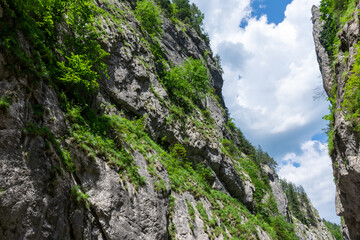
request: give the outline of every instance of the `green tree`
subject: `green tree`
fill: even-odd
[[[240,143],[240,147],[241,151],[245,153],[246,155],[251,156],[255,156],[255,153],[256,151],[254,147],[245,137],[240,129],[236,128],[235,129],[237,130],[235,130]]]
[[[269,156],[267,152],[263,151],[262,147],[259,145],[256,149],[256,160],[258,164],[263,164],[267,165],[272,168],[275,169],[277,167],[277,163],[273,158]]]
[[[194,28],[196,32],[200,35],[203,33],[203,25],[204,15],[194,3],[190,6],[190,25]]]
[[[169,15],[172,14],[172,6],[170,0],[155,0],[156,3],[163,9],[164,9],[165,13]]]
[[[325,223],[325,226],[329,229],[331,233],[334,237],[337,240],[343,240],[343,238],[341,232],[341,228],[338,224],[332,223],[328,221],[327,221],[324,219],[321,220]]]
[[[72,54],[71,57],[66,57],[67,60],[59,63],[60,70],[64,74],[58,79],[63,82],[67,89],[67,92],[71,93],[77,99],[81,99],[86,96],[93,93],[98,90],[99,84],[98,86],[97,80],[99,77],[98,73],[92,70],[92,66],[90,61],[86,57],[82,55],[76,55]]]
[[[188,108],[189,106],[189,100],[196,104],[207,94],[210,90],[209,77],[207,71],[207,69],[200,60],[190,58],[185,61],[185,64],[175,67],[170,70],[165,78],[164,84],[168,92],[170,97],[174,102],[183,107]]]
[[[298,187],[292,183],[285,180],[281,180],[281,184],[284,191],[288,199],[288,203],[290,211],[293,215],[295,217],[299,220],[304,224],[309,225],[308,219],[305,216],[301,208],[301,204],[299,200],[299,187]],[[302,188],[301,186],[300,191],[303,191]]]
[[[188,24],[190,24],[191,20],[191,13],[189,0],[173,0],[173,2],[176,6],[176,10],[175,17],[176,17],[180,20]]]
[[[160,11],[159,9],[152,1],[148,0],[140,0],[142,1],[137,0],[137,5],[135,11],[135,15],[146,31],[150,34],[152,34],[161,33],[162,31],[161,24],[162,26],[162,21],[160,17]]]

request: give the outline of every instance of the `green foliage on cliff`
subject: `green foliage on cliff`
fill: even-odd
[[[333,66],[335,65],[337,60],[336,58],[338,54],[341,43],[338,35],[345,23],[352,19],[355,10],[355,6],[359,2],[355,0],[321,0],[320,6],[321,18],[323,20],[324,24],[320,39],[322,44],[326,49],[330,58],[331,64]],[[344,101],[342,106],[346,113],[347,120],[353,123],[355,130],[360,130],[358,126],[358,117],[359,113],[358,108],[359,88],[358,77],[359,71],[357,65],[360,63],[356,60],[347,84],[345,88]],[[334,121],[335,107],[337,99],[337,83],[336,78],[333,78],[334,83],[331,92],[331,96],[327,99],[330,101],[329,114],[323,117],[324,119],[329,121],[329,126],[327,131],[329,146],[329,154],[332,155],[334,151],[334,140],[335,136],[334,125]],[[346,49],[342,50],[346,52]]]
[[[322,219],[322,220],[327,228],[328,228],[331,233],[336,240],[343,240],[343,238],[341,232],[341,226],[337,224],[327,221],[324,219]]]
[[[11,98],[7,96],[3,96],[5,97],[0,97],[0,109],[3,110],[8,110],[10,108],[11,102]]]
[[[210,84],[207,69],[200,60],[190,58],[185,61],[183,65],[176,66],[170,70],[164,80],[164,84],[168,92],[170,97],[175,103],[184,108],[190,110],[192,107],[192,103],[198,104],[210,91]]]
[[[62,75],[59,79],[64,85],[68,92],[74,95],[77,99],[81,99],[85,95],[91,94],[95,93],[98,89],[99,85],[98,86],[97,79],[99,78],[99,74],[93,70],[90,62],[85,55],[75,55],[72,53],[70,57],[66,57],[67,61],[59,62],[59,68]]]
[[[354,47],[357,49],[357,53],[355,57],[355,62],[353,63],[353,67],[344,89],[345,90],[344,99],[342,105],[343,108],[346,112],[346,117],[348,121],[352,122],[354,129],[359,132],[360,130],[360,55],[359,50],[360,44],[358,44]]]
[[[59,91],[63,91],[73,98],[74,101],[85,104],[83,99],[88,97],[94,93],[98,87],[97,79],[101,76],[106,76],[107,67],[102,60],[108,55],[101,47],[98,41],[99,36],[102,34],[96,26],[96,17],[104,11],[97,7],[93,1],[89,0],[75,1],[77,0],[43,0],[29,1],[19,0],[9,1],[5,0],[3,3],[4,9],[4,16],[0,20],[1,25],[0,44],[0,48],[6,53],[6,57],[13,66],[16,64],[22,67],[23,71],[36,77],[33,79],[44,79],[52,83],[57,87]],[[26,40],[32,43],[32,47],[27,50],[18,42],[18,32],[21,32]],[[17,69],[13,68],[14,73]],[[62,40],[60,45],[59,39]]]
[[[198,34],[205,42],[208,46],[210,41],[208,36],[205,32],[203,28],[203,25],[204,15],[194,3],[190,4],[188,0],[173,0],[173,3],[175,7],[173,13],[176,18],[185,23],[190,25]]]
[[[59,140],[55,138],[51,131],[46,127],[42,126],[43,127],[38,127],[35,123],[31,122],[29,122],[23,130],[23,131],[26,136],[30,136],[34,137],[36,136],[40,136],[44,138],[46,142],[45,143],[48,150],[53,149],[54,149],[57,154],[65,165],[65,169],[70,171],[71,172],[75,171],[74,170],[74,164],[72,159],[67,149],[62,148]]]
[[[83,204],[88,210],[90,209],[90,205],[89,200],[88,201],[89,196],[81,190],[81,186],[77,185],[71,188],[71,193],[72,197],[76,203],[81,204]]]
[[[268,224],[274,229],[275,239],[290,240],[298,239],[294,232],[294,228],[292,224],[287,222],[280,214],[277,208],[277,204],[271,191],[268,177],[262,167],[263,163],[272,167],[276,167],[276,162],[267,153],[262,150],[260,146],[257,148],[253,147],[243,136],[240,130],[236,128],[235,124],[230,120],[228,124],[229,128],[233,129],[234,132],[237,133],[241,143],[238,146],[234,141],[227,139],[223,139],[221,142],[223,147],[222,150],[225,154],[231,157],[238,172],[242,178],[243,171],[249,176],[251,181],[255,187],[254,197],[255,205],[253,210],[259,220]],[[242,153],[243,149],[252,154],[247,157],[243,157]]]
[[[260,145],[256,148],[256,161],[262,164],[268,165],[270,167],[274,169],[276,169],[277,166],[277,162],[266,152],[262,149]]]
[[[337,36],[338,32],[342,27],[351,17],[354,11],[357,0],[321,0],[320,7],[320,11],[322,15],[321,18],[324,22],[323,30],[321,33],[321,41],[322,45],[326,48],[331,59],[337,54],[340,41]]]
[[[118,170],[120,175],[124,177],[127,176],[129,181],[137,188],[145,184],[145,178],[138,173],[138,167],[134,162],[132,154],[132,147],[138,147],[132,144],[137,143],[141,144],[138,140],[141,135],[138,131],[143,131],[143,127],[141,127],[141,120],[131,121],[115,115],[110,116],[104,115],[99,116],[91,109],[87,107],[73,107],[68,104],[67,117],[71,123],[70,138],[73,144],[74,144],[85,153],[87,157],[94,160],[97,157],[102,158],[111,166]]]
[[[160,17],[160,12],[157,5],[155,5],[152,1],[148,0],[140,0],[142,1],[137,1],[137,5],[135,11],[135,15],[142,25],[147,31],[150,34],[160,33],[162,32],[162,28],[161,27],[162,21]]]
[[[173,9],[173,5],[170,0],[155,0],[156,4],[158,4],[165,12],[168,16],[171,16],[174,10]]]
[[[310,226],[310,225],[315,226],[317,226],[317,221],[312,209],[311,204],[302,186],[297,186],[294,184],[285,180],[281,180],[281,184],[284,191],[287,197],[288,201],[289,209],[292,215],[299,220],[304,224]]]
[[[329,113],[323,117],[323,119],[329,121],[327,130],[326,128],[326,133],[328,137],[328,145],[329,155],[331,156],[334,150],[334,133],[335,135],[334,128],[334,116],[335,112],[336,96],[336,88],[337,84],[334,84],[333,88],[332,89],[332,96],[334,97],[329,97],[328,100],[329,102],[330,100]]]

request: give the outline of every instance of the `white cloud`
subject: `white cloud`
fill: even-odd
[[[286,8],[284,20],[278,24],[268,23],[266,14],[258,19],[251,17],[250,0],[193,0],[205,14],[205,29],[209,34],[213,50],[221,56],[224,73],[224,83],[223,92],[226,104],[232,116],[247,138],[256,145],[260,144],[263,148],[276,158],[291,161],[301,161],[302,165],[298,168],[285,165],[282,170],[282,175],[298,184],[302,184],[309,193],[311,200],[319,210],[322,216],[337,222],[334,207],[334,195],[330,163],[325,145],[310,141],[311,137],[321,132],[325,125],[322,116],[328,113],[327,108],[328,104],[324,101],[313,102],[314,89],[322,85],[312,37],[311,6],[319,4],[319,0],[293,0]],[[243,19],[248,20],[248,25],[243,29],[239,27]],[[316,190],[309,187],[312,182],[318,182]],[[284,173],[288,167],[292,175]]]
[[[193,1],[205,12],[205,28],[210,34],[213,49],[220,54],[223,60],[223,67],[225,71],[223,92],[227,106],[238,124],[252,141],[263,144],[264,135],[280,134],[301,127],[314,127],[314,121],[318,121],[327,111],[327,103],[312,102],[313,89],[321,84],[320,75],[311,34],[312,28],[310,8],[314,4],[318,4],[319,0],[295,0],[287,6],[284,21],[277,25],[268,23],[266,15],[259,18],[250,18],[250,1],[234,0],[220,1],[212,0],[206,1],[197,0]],[[248,24],[245,29],[238,28],[243,18],[248,18]],[[318,131],[322,128],[317,123]],[[260,139],[255,136],[262,136]]]
[[[333,182],[331,161],[328,155],[328,151],[327,144],[324,144],[318,141],[308,141],[303,143],[301,147],[302,152],[299,156],[294,153],[287,153],[283,159],[284,163],[280,167],[278,173],[281,178],[284,178],[298,185],[302,185],[307,193],[316,209],[319,211],[321,217],[323,217],[334,222],[339,222],[339,217],[334,216],[335,208],[335,201],[334,197],[335,193],[335,186]],[[298,167],[294,166],[294,162],[301,165]]]

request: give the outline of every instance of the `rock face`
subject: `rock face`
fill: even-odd
[[[325,225],[321,222],[320,218],[319,217],[319,222],[317,226],[308,226],[302,223],[297,219],[293,218],[295,229],[296,235],[298,236],[299,240],[316,240],[321,239],[326,240],[330,239],[335,240],[335,239],[328,230]]]
[[[354,129],[351,123],[345,119],[345,113],[342,107],[342,103],[344,99],[344,88],[355,60],[355,56],[358,51],[355,46],[358,42],[360,36],[359,31],[360,27],[359,22],[359,17],[357,13],[359,6],[357,6],[351,18],[342,28],[338,34],[340,41],[339,53],[331,63],[329,57],[325,49],[321,44],[320,39],[320,34],[323,28],[318,7],[312,7],[313,16],[314,30],[313,32],[318,60],[323,79],[325,90],[330,98],[336,94],[336,101],[333,106],[335,110],[333,116],[334,120],[333,124],[334,134],[334,149],[330,154],[332,159],[336,189],[336,206],[337,214],[343,218],[344,222],[343,230],[343,235],[345,239],[360,239],[360,202],[357,200],[360,195],[360,184],[359,186],[360,171],[359,135]],[[335,81],[338,84],[334,85]]]
[[[309,224],[307,225],[303,223],[297,219],[293,216],[292,215],[292,220],[294,223],[296,235],[299,237],[299,240],[312,240],[321,239],[325,240],[330,239],[335,240],[335,239],[328,230],[327,228],[321,219],[317,211],[312,205],[310,202],[310,207],[311,211],[314,216],[316,221],[315,224]],[[303,212],[306,212],[305,205],[305,203],[301,202]]]
[[[288,200],[280,181],[278,176],[273,169],[266,165],[264,165],[263,168],[269,179],[270,185],[276,201],[279,212],[284,218],[293,223],[295,229],[295,233],[299,240],[315,240],[319,239],[326,240],[336,240],[331,234],[324,224],[319,215],[317,211],[311,204],[307,197],[307,201],[310,205],[310,214],[314,216],[316,220],[316,224],[305,224],[295,217],[295,214],[291,210],[289,206]],[[307,211],[305,202],[301,202],[301,198],[298,196],[300,201],[301,211],[308,214]]]
[[[285,217],[290,220],[290,215],[288,207],[288,201],[282,187],[278,176],[273,169],[266,165],[263,166],[264,170],[268,176],[272,191],[276,200],[278,209],[281,214]]]
[[[329,57],[325,47],[322,46],[320,39],[323,24],[320,20],[321,15],[318,8],[314,5],[312,8],[312,12],[313,18],[312,16],[313,28],[313,35],[316,53],[322,77],[323,83],[324,88],[327,94],[330,95],[333,84],[333,79],[331,76],[332,72],[331,70]]]
[[[7,50],[0,46],[0,96],[7,104],[0,105],[0,239],[168,239],[277,239],[277,232],[270,222],[260,224],[254,213],[259,201],[255,199],[257,188],[251,171],[245,171],[246,155],[242,154],[241,140],[236,129],[229,127],[228,120],[221,92],[223,81],[220,71],[210,49],[192,28],[181,23],[176,24],[164,16],[162,25],[163,33],[156,38],[167,62],[174,66],[182,65],[189,57],[201,60],[208,69],[210,84],[214,89],[213,94],[208,94],[194,111],[179,117],[176,108],[158,75],[155,57],[151,50],[152,39],[134,16],[135,1],[94,1],[101,9],[119,15],[120,25],[114,24],[115,19],[99,20],[105,36],[97,40],[109,54],[104,60],[108,68],[108,76],[98,79],[99,89],[84,108],[91,108],[93,114],[104,117],[97,120],[103,124],[111,125],[111,131],[94,129],[92,125],[82,126],[84,118],[94,116],[65,110],[63,93],[44,75],[31,75],[29,70],[20,63],[12,61]],[[265,167],[280,214],[289,218],[287,201],[275,172],[271,168]],[[32,59],[37,56],[32,44],[20,29],[15,29],[20,47]],[[9,14],[9,5],[0,5],[0,21],[14,23]],[[55,26],[58,30],[71,31],[61,22]],[[241,153],[230,154],[225,147],[234,148]],[[222,139],[231,139],[232,145],[227,146]],[[177,146],[184,155],[172,153]],[[118,155],[117,161],[112,160]]]

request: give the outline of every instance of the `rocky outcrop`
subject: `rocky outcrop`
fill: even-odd
[[[324,240],[335,240],[334,236],[331,235],[331,234],[321,219],[318,213],[318,212],[311,203],[307,197],[306,196],[307,200],[306,203],[301,201],[301,197],[300,199],[301,207],[301,211],[305,213],[307,216],[307,220],[309,217],[309,213],[307,208],[308,203],[309,204],[311,215],[314,215],[313,216],[315,220],[313,224],[305,224],[298,220],[296,217],[292,216],[292,220],[294,224],[295,230],[296,235],[298,236],[299,240],[315,240],[319,239]]]
[[[313,7],[314,38],[318,60],[320,67],[326,92],[331,98],[336,93],[336,101],[333,106],[335,110],[333,115],[334,119],[333,125],[334,133],[334,138],[329,140],[334,142],[334,148],[331,152],[332,164],[334,172],[334,177],[336,185],[336,206],[337,214],[343,218],[345,226],[343,234],[345,239],[360,239],[360,202],[357,200],[360,194],[360,184],[359,186],[360,172],[359,135],[354,129],[352,123],[346,120],[344,111],[342,107],[342,103],[344,99],[344,90],[358,50],[355,46],[358,42],[360,37],[359,32],[360,27],[358,14],[359,4],[349,21],[345,24],[337,35],[340,40],[339,53],[334,58],[333,62],[329,62],[329,57],[320,41],[320,34],[322,30],[322,25],[319,11],[317,7]],[[348,227],[348,234],[346,230]]]
[[[269,179],[270,184],[271,186],[272,192],[275,198],[279,212],[291,222],[290,218],[288,206],[288,201],[282,187],[278,176],[273,169],[266,165],[264,165],[263,168]]]
[[[325,225],[319,220],[319,224],[316,226],[308,226],[304,224],[297,219],[293,217],[293,221],[295,228],[295,232],[299,239],[300,240],[335,240],[335,239],[331,234]]]
[[[306,196],[308,202],[301,202],[301,199],[298,195],[298,199],[300,200],[301,211],[306,215],[310,214],[314,216],[316,220],[316,224],[305,224],[295,217],[295,214],[289,209],[289,205],[288,200],[280,181],[279,177],[273,169],[266,165],[263,165],[263,169],[267,175],[270,183],[271,188],[277,204],[278,210],[284,218],[289,222],[293,223],[295,233],[299,240],[335,240],[319,216],[318,212],[312,205],[310,201]],[[311,205],[307,208],[307,204]],[[307,212],[309,208],[310,212]]]
[[[332,76],[332,74],[329,57],[325,47],[322,46],[320,39],[323,23],[320,19],[321,15],[318,8],[315,6],[313,6],[311,12],[312,10],[313,34],[315,48],[317,56],[317,61],[318,61],[322,77],[324,89],[329,96],[331,94],[331,90],[334,83]]]

